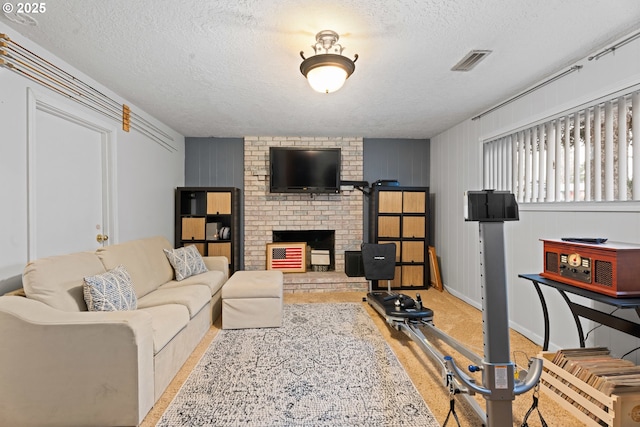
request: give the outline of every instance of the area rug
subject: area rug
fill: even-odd
[[[288,304],[284,306],[283,328],[221,330],[158,422],[157,427],[182,426],[245,426],[249,427],[304,426],[325,427],[344,426],[392,426],[439,427],[437,422],[407,374],[362,306],[354,303],[335,304]]]

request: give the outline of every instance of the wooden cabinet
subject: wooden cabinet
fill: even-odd
[[[178,187],[176,191],[175,208],[175,246],[180,247],[194,244],[203,256],[226,256],[229,260],[230,274],[243,268],[243,260],[240,203],[240,190],[236,188],[224,187]]]
[[[426,289],[430,282],[430,275],[428,258],[429,224],[429,189],[425,187],[374,187],[371,192],[369,211],[369,243],[396,243],[396,263],[395,276],[391,283],[391,287],[397,289]],[[387,281],[373,281],[372,285],[374,289],[382,290],[387,288]]]

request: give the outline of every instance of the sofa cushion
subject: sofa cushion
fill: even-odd
[[[175,272],[175,280],[180,281],[197,274],[205,273],[207,269],[202,258],[195,245],[188,245],[188,246],[175,249],[163,249],[166,255]]]
[[[188,285],[205,285],[209,287],[212,296],[216,294],[222,287],[226,280],[226,275],[221,271],[211,270],[204,273],[189,277],[181,281],[173,280],[161,286],[159,289],[173,288]]]
[[[139,310],[150,314],[152,319],[151,321],[153,334],[154,355],[161,351],[180,331],[186,327],[190,319],[189,312],[187,308],[183,305],[177,304],[166,304],[162,305],[139,309]]]
[[[85,302],[89,311],[118,311],[135,310],[137,307],[137,298],[131,282],[131,278],[125,267],[121,265],[113,269],[99,275],[89,276],[85,277],[83,289]]]
[[[43,258],[29,262],[24,269],[22,280],[25,293],[28,298],[36,300],[63,311],[86,311],[87,309],[83,294],[84,277],[104,273],[106,270],[94,252],[81,252],[70,254]]]
[[[158,289],[138,299],[138,308],[145,308],[168,304],[179,304],[185,306],[189,311],[190,318],[193,318],[206,304],[210,302],[211,297],[209,288],[204,285],[190,285],[171,288],[164,288]]]
[[[138,298],[143,296],[156,289],[161,285],[173,279],[173,270],[162,249],[171,249],[171,245],[166,238],[159,236],[150,238],[136,240],[99,248],[96,253],[106,269],[112,269],[120,265],[124,265],[129,273]]]

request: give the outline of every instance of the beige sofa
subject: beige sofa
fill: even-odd
[[[153,237],[100,248],[95,252],[85,252],[39,259],[25,266],[23,281],[26,297],[0,296],[0,426],[134,426],[140,423],[221,312],[221,288],[228,278],[228,260],[224,257],[203,257],[208,272],[189,277],[179,282],[174,280],[174,271],[163,250],[173,248],[164,237]],[[82,286],[84,277],[102,273],[123,264],[130,275],[137,299],[137,309],[131,311],[89,312],[84,301]]]

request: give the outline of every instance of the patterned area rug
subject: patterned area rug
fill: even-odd
[[[438,424],[408,376],[363,307],[354,303],[338,304],[288,304],[284,306],[284,326],[280,328],[222,330],[215,338],[156,426],[244,426],[261,427],[284,426],[395,426],[437,427]]]

